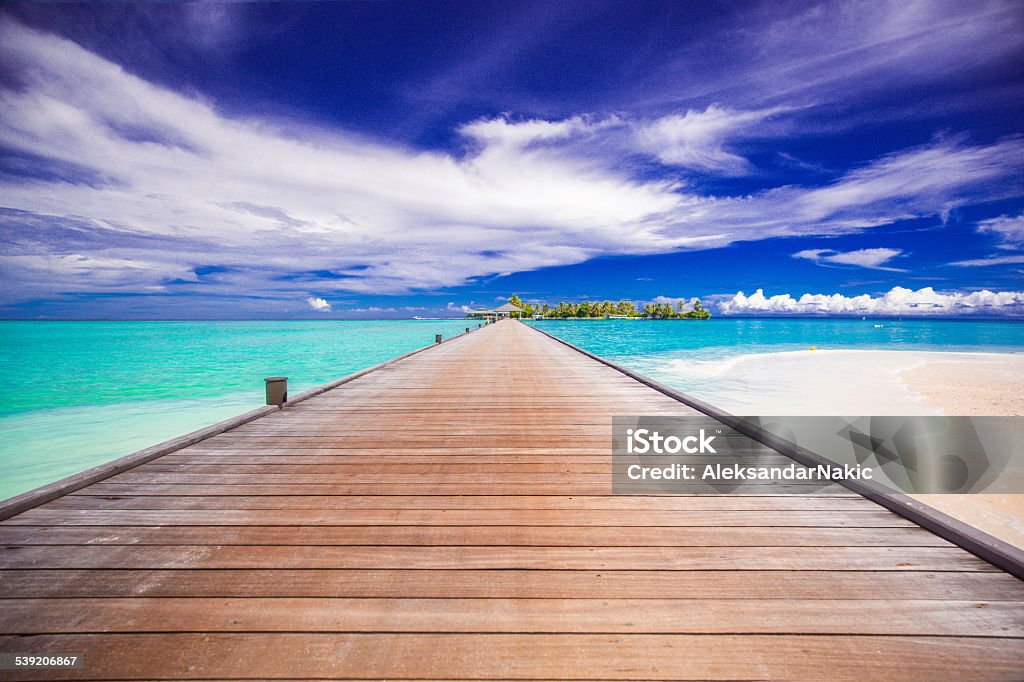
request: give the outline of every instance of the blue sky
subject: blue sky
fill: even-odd
[[[517,292],[527,300],[703,298],[719,313],[1024,315],[1024,118],[1024,15],[1016,2],[495,2],[418,3],[390,2],[171,4],[4,4],[0,16],[0,317],[221,318],[451,316]]]

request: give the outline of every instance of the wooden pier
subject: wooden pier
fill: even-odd
[[[616,496],[611,495],[611,416],[692,414],[692,408],[519,322],[504,321],[444,342],[277,411],[80,487],[57,490],[0,523],[0,652],[85,654],[83,669],[32,672],[0,670],[0,679],[300,679],[705,680],[709,679],[1008,680],[1024,678],[1024,582],[879,505],[842,488],[816,495]]]

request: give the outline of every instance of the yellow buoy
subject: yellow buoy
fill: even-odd
[[[817,350],[816,346],[812,346],[808,349],[812,351]]]

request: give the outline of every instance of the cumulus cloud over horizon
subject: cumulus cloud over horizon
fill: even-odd
[[[805,293],[797,298],[788,293],[765,296],[763,288],[748,296],[742,291],[719,302],[718,311],[724,314],[811,314],[834,315],[996,315],[1009,313],[1018,314],[1024,312],[1024,291],[1009,291],[939,292],[930,286],[915,290],[897,286],[877,297],[867,294],[853,296]]]
[[[331,304],[323,298],[310,296],[306,301],[309,307],[319,312],[330,312],[332,308]]]
[[[586,113],[547,120],[494,115],[456,126],[469,151],[427,151],[355,135],[346,130],[227,115],[203,95],[176,93],[68,40],[0,18],[0,55],[10,77],[0,85],[0,144],[18,159],[18,172],[0,176],[5,230],[18,237],[4,241],[0,262],[8,302],[72,293],[163,293],[190,287],[206,297],[244,292],[300,304],[307,291],[394,294],[459,286],[485,276],[575,264],[600,256],[660,254],[776,237],[850,234],[912,218],[944,215],[956,207],[1005,196],[1004,180],[1019,176],[1024,165],[1024,143],[1018,136],[978,143],[952,134],[868,160],[815,185],[782,184],[741,196],[701,191],[693,179],[703,172],[730,176],[749,172],[752,166],[738,146],[768,120],[787,116],[786,107],[729,107],[712,102],[663,114]],[[881,249],[846,253],[818,251],[819,260],[884,269],[897,254]],[[649,172],[657,164],[674,167],[670,175]],[[1012,236],[1014,230],[993,222],[992,229]]]

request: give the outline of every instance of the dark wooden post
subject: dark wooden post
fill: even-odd
[[[287,377],[279,377],[269,377],[265,378],[266,390],[266,404],[281,406],[287,401]]]

